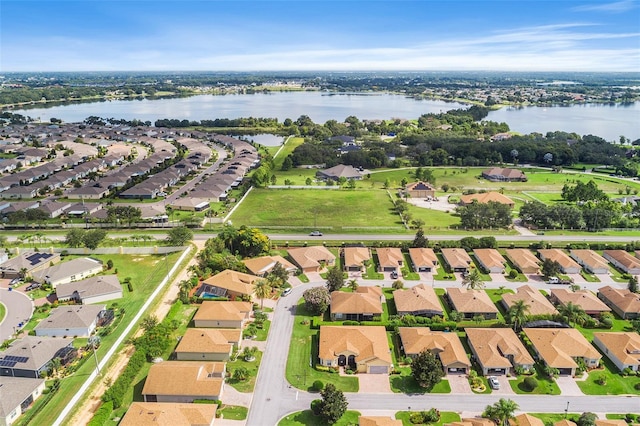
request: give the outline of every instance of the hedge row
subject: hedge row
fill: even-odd
[[[458,329],[458,323],[450,321],[436,322],[429,322],[417,323],[409,325],[404,323],[400,320],[374,321],[332,321],[324,321],[318,317],[313,317],[311,323],[311,329],[318,329],[322,326],[384,326],[387,331],[395,331],[397,327],[428,327],[432,330],[437,331],[454,331]]]
[[[129,390],[131,384],[146,362],[146,353],[141,350],[137,350],[130,359],[124,371],[107,391],[103,395],[101,399],[106,403],[112,401],[113,405],[113,409],[119,408],[122,404],[125,393]]]
[[[103,426],[110,418],[114,408],[113,401],[109,401],[102,404],[99,408],[95,413],[91,420],[86,426]]]

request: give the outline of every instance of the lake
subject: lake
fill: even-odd
[[[19,110],[14,112],[47,121],[53,116],[67,122],[79,122],[90,116],[154,122],[158,119],[166,118],[196,120],[222,118],[257,117],[276,117],[280,122],[288,118],[295,120],[302,115],[307,115],[318,124],[333,119],[341,122],[351,114],[361,119],[392,119],[396,118],[415,119],[423,114],[445,112],[452,109],[468,107],[462,104],[437,100],[414,99],[401,95],[382,93],[331,93],[311,91],[307,92],[279,92],[267,94],[233,95],[214,96],[210,95],[200,95],[183,98],[124,100],[83,103]],[[640,103],[624,105],[597,104],[549,107],[503,108],[490,113],[488,119],[509,124],[511,130],[523,133],[557,131],[575,132],[580,135],[593,134],[615,142],[621,134],[633,140],[640,138]]]

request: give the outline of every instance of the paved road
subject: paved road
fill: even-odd
[[[290,387],[285,378],[286,362],[289,350],[294,318],[294,309],[296,302],[307,288],[324,285],[324,282],[317,281],[295,287],[289,296],[281,298],[274,309],[274,316],[266,347],[257,379],[252,402],[246,424],[252,426],[277,425],[281,418],[293,412],[308,409],[312,400],[318,398],[318,394],[309,393]],[[460,411],[481,413],[487,405],[493,404],[499,399],[500,395],[454,394],[435,394],[419,395],[367,393],[363,389],[360,393],[346,393],[350,409],[371,412],[370,410],[391,411],[427,409],[433,407],[448,411]],[[530,412],[540,412],[563,413],[569,404],[569,412],[581,413],[586,411],[615,413],[640,412],[640,396],[571,396],[509,395],[520,406],[520,410]],[[363,280],[360,285],[373,285],[387,283]],[[507,287],[517,287],[523,283],[505,283]],[[442,285],[451,285],[451,283],[438,282]]]
[[[0,343],[12,337],[20,322],[26,323],[31,317],[33,310],[33,304],[30,298],[26,295],[17,291],[10,291],[6,288],[0,288],[0,301],[6,308],[6,315],[4,319],[0,324]]]

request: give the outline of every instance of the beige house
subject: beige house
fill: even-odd
[[[609,274],[610,270],[607,260],[592,250],[570,250],[570,256],[587,271],[593,274]]]
[[[31,252],[24,252],[0,264],[0,278],[17,278],[21,276],[24,271],[25,277],[29,277],[39,271],[47,268],[60,261],[60,255],[57,253]]]
[[[233,300],[240,298],[246,298],[251,299],[254,292],[253,283],[259,278],[253,275],[227,269],[203,281],[201,286],[198,291],[198,295],[207,294],[212,294],[219,297],[227,297]]]
[[[560,375],[567,375],[574,376],[578,365],[576,361],[577,358],[582,358],[588,368],[594,368],[598,366],[601,358],[600,354],[585,338],[577,329],[569,328],[523,328],[524,332],[532,344],[535,351],[545,364],[550,367],[558,369]]]
[[[191,403],[197,399],[216,400],[221,399],[226,371],[226,365],[222,362],[167,361],[151,365],[142,392],[145,402],[160,402]]]
[[[493,420],[477,417],[479,418],[462,418],[461,421],[457,421],[445,424],[445,426],[495,426],[495,422]]]
[[[502,255],[495,249],[474,249],[473,252],[476,259],[481,267],[485,270],[491,273],[504,273],[505,271],[506,261]]]
[[[281,256],[265,256],[242,260],[243,262],[251,274],[261,277],[267,275],[278,263],[291,275],[295,275],[298,269],[296,266]]]
[[[359,421],[358,426],[402,426],[403,424],[401,420],[392,419],[391,417],[379,416],[359,416],[358,421]]]
[[[610,262],[615,266],[623,271],[632,275],[640,275],[640,260],[627,252],[623,250],[604,250],[602,256]]]
[[[534,360],[513,330],[509,328],[466,328],[468,342],[474,357],[480,366],[484,375],[500,375],[509,373],[511,368],[520,367],[526,370],[533,368]]]
[[[324,366],[331,367],[347,367],[360,373],[377,374],[389,374],[393,365],[385,328],[381,326],[321,326],[319,336],[319,363]]]
[[[528,285],[524,285],[516,289],[516,293],[506,293],[502,295],[501,301],[507,312],[518,300],[523,300],[529,307],[526,314],[530,316],[541,315],[554,315],[558,313],[557,309],[553,305],[547,298],[536,289]]]
[[[371,321],[378,318],[382,315],[383,311],[382,303],[383,299],[383,295],[380,287],[364,286],[359,286],[355,292],[349,292],[335,291],[331,293],[331,297],[330,312],[332,321],[341,321],[345,320],[362,321]]]
[[[253,307],[252,302],[229,301],[204,301],[196,313],[193,318],[194,324],[196,328],[242,328],[250,318]]]
[[[309,247],[292,248],[287,251],[294,264],[303,272],[319,272],[326,267],[334,266],[336,257],[324,246],[313,246]]]
[[[486,169],[481,173],[482,177],[490,181],[497,182],[523,182],[527,181],[525,173],[518,169],[493,167],[495,168]]]
[[[59,263],[50,267],[31,273],[35,282],[50,284],[54,290],[58,285],[81,280],[100,273],[103,271],[103,264],[99,260],[88,258],[78,258],[68,261]]]
[[[395,272],[399,273],[404,264],[404,257],[400,249],[391,247],[392,248],[377,248],[376,252],[378,259],[378,272]]]
[[[566,289],[551,289],[550,300],[555,303],[560,305],[565,306],[570,302],[574,305],[580,306],[585,312],[587,314],[591,316],[597,316],[604,312],[610,312],[611,310],[608,306],[599,299],[593,293],[588,290],[579,290],[574,292]]]
[[[242,339],[242,330],[238,328],[232,329],[226,328],[222,329],[210,328],[188,328],[180,340],[175,350],[177,360],[182,361],[228,361],[233,353],[234,347],[239,349]]]
[[[438,264],[438,260],[436,255],[433,249],[427,248],[409,248],[409,254],[412,264],[414,271],[419,272],[431,272]]]
[[[10,426],[18,420],[20,416],[28,410],[32,405],[43,393],[46,387],[44,379],[36,378],[28,378],[4,376],[0,376],[0,426]]]
[[[366,269],[365,263],[371,259],[371,253],[368,247],[346,247],[342,250],[343,266],[344,270],[350,272],[362,272]]]
[[[461,248],[443,248],[441,251],[445,264],[449,267],[451,271],[456,272],[468,272],[469,268],[472,263],[472,260],[465,250]]]
[[[540,419],[526,413],[521,413],[523,414],[518,415],[511,419],[509,421],[510,426],[545,426],[544,422]]]
[[[393,292],[393,297],[398,315],[409,315],[429,317],[436,315],[443,316],[443,310],[438,297],[433,288],[424,284],[420,284],[408,289],[401,289]]]
[[[447,288],[446,296],[453,310],[465,316],[465,318],[470,319],[481,314],[486,319],[493,319],[497,318],[498,310],[484,290],[470,290],[455,287],[457,288]]]
[[[214,404],[160,403],[133,402],[122,419],[118,424],[120,426],[168,426],[173,425],[177,426],[181,425],[198,426],[213,426],[218,405]]]
[[[623,319],[634,319],[640,317],[640,294],[636,293],[633,293],[627,289],[618,289],[610,286],[606,286],[598,289],[598,298],[601,300],[614,311]]]
[[[464,206],[471,204],[475,201],[481,204],[486,204],[490,202],[496,202],[501,204],[505,204],[513,208],[515,205],[514,201],[510,198],[498,192],[490,191],[490,192],[462,195],[460,197],[460,204]]]
[[[538,252],[542,261],[544,261],[547,259],[556,262],[560,265],[561,271],[566,274],[576,274],[580,273],[581,268],[579,264],[576,262],[563,251],[559,249],[539,249]]]
[[[416,198],[431,199],[435,198],[435,188],[428,183],[421,181],[406,184],[405,193],[412,198]]]
[[[621,372],[627,368],[635,371],[640,371],[640,335],[635,332],[594,332],[593,344],[598,347],[616,366]]]
[[[462,344],[457,334],[455,333],[432,331],[427,327],[399,327],[398,331],[402,344],[402,348],[406,356],[414,358],[422,351],[427,350],[440,359],[445,373],[462,374],[466,374],[471,364]]]
[[[510,259],[516,269],[518,269],[521,273],[526,274],[538,274],[540,271],[540,260],[530,251],[526,249],[507,249],[505,252],[507,257]]]

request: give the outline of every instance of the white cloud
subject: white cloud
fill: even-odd
[[[595,12],[618,13],[623,13],[635,9],[637,6],[636,2],[632,0],[623,0],[617,2],[609,3],[586,5],[574,7],[572,10],[574,11],[583,12],[595,11]]]

